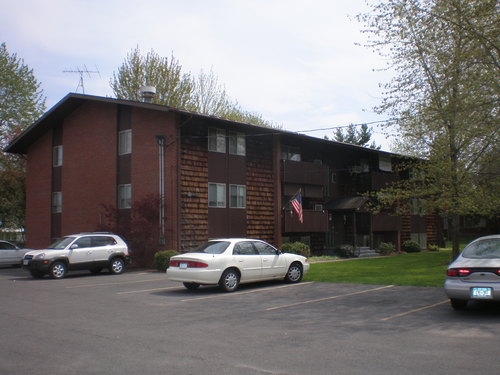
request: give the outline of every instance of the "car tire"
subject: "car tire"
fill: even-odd
[[[290,265],[290,266],[285,276],[285,281],[289,283],[297,283],[301,281],[303,276],[303,269],[299,262],[295,262]]]
[[[468,302],[467,300],[453,299],[453,297],[450,301],[452,308],[456,310],[462,310],[466,308]]]
[[[119,274],[123,273],[125,267],[125,263],[123,259],[118,257],[111,259],[109,269],[111,273],[116,275]]]
[[[228,292],[233,292],[238,288],[240,280],[240,276],[238,272],[238,271],[233,268],[232,268],[225,270],[222,275],[219,282],[219,286],[223,291]]]
[[[197,283],[185,282],[183,284],[185,288],[189,289],[190,290],[195,290],[199,288],[200,286],[201,285]]]
[[[50,267],[49,272],[49,276],[54,279],[63,279],[67,272],[67,266],[64,262],[60,261],[55,261]]]

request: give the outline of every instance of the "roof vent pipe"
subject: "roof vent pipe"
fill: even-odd
[[[141,86],[139,90],[139,94],[143,102],[148,103],[152,103],[153,99],[156,94],[156,88],[153,86]]]

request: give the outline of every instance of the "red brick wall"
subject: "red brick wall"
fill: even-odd
[[[62,178],[63,202],[61,236],[82,231],[94,231],[102,218],[102,211],[101,204],[115,204],[116,200],[117,142],[117,133],[116,106],[103,103],[86,103],[65,119],[63,126],[63,155]]]
[[[52,132],[48,132],[39,138],[28,150],[26,185],[26,215],[25,219],[26,233],[26,247],[35,249],[47,247],[51,242],[51,232],[50,228],[51,222],[51,184],[52,162]]]

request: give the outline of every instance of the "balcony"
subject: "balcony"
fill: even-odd
[[[303,210],[303,223],[300,222],[296,213],[289,211],[284,211],[283,218],[284,233],[292,233],[315,232],[328,232],[328,211]]]
[[[322,186],[327,184],[328,178],[328,167],[319,163],[303,162],[299,162],[288,160],[281,160],[281,172],[282,182],[286,183],[297,184],[320,185]]]

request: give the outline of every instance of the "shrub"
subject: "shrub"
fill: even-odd
[[[420,252],[421,250],[420,246],[417,242],[409,240],[403,243],[403,251],[407,252],[408,253],[413,253]]]
[[[153,263],[154,261],[155,268],[161,271],[166,271],[169,265],[170,258],[175,255],[178,255],[179,253],[173,250],[162,250],[164,251],[159,251],[154,254]]]
[[[285,252],[289,253],[298,254],[306,257],[310,257],[311,254],[309,246],[303,243],[299,242],[295,242],[293,243],[284,243],[281,248],[282,251]]]
[[[395,252],[395,245],[391,243],[380,242],[378,249],[378,253],[382,255],[389,255]]]
[[[354,249],[353,245],[348,244],[345,244],[341,245],[336,248],[336,252],[340,257],[349,258],[354,257]]]
[[[431,251],[439,251],[439,246],[434,244],[430,244],[429,246],[428,244],[428,250]]]

